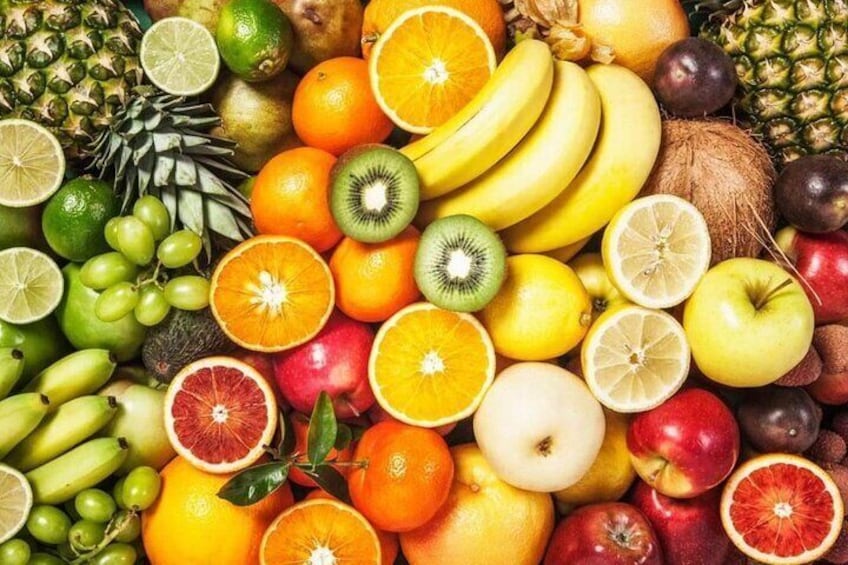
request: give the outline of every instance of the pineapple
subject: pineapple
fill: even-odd
[[[688,7],[697,15],[709,17],[701,30],[701,35],[719,44],[735,61],[739,80],[738,108],[742,110],[751,128],[768,145],[780,165],[807,154],[830,153],[845,156],[848,151],[848,0],[687,0]]]
[[[251,234],[248,202],[233,185],[247,176],[228,163],[235,143],[207,134],[221,122],[210,106],[166,95],[144,84],[144,74],[137,55],[142,33],[136,17],[118,0],[0,0],[0,119],[18,117],[41,123],[55,133],[69,158],[79,164],[87,163],[100,177],[113,179],[115,191],[123,198],[123,212],[127,214],[136,198],[149,193],[161,198],[171,213],[173,228],[185,227],[202,236],[208,254],[217,234],[229,240],[241,240]]]

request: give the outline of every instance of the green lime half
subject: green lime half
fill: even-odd
[[[38,204],[48,199],[60,186],[63,180],[66,164],[64,154],[58,139],[45,128],[31,121],[20,119],[9,119],[0,121],[0,205],[11,207],[24,207]]]
[[[216,30],[216,41],[222,58],[229,69],[237,76],[246,81],[261,81],[269,79],[286,68],[293,45],[293,34],[291,24],[283,11],[272,0],[231,0],[221,9]]]
[[[16,247],[0,251],[0,297],[0,319],[13,324],[26,324],[45,318],[56,309],[63,295],[64,283],[61,271],[53,259],[44,253],[27,247]]]
[[[168,17],[157,22],[143,36],[140,51],[140,60],[144,71],[153,84],[169,94],[187,96],[199,94],[210,88],[218,76],[220,65],[218,52],[214,37],[204,26],[190,19],[182,17]]]

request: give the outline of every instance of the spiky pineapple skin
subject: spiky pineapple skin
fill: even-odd
[[[718,44],[735,60],[739,82],[739,94],[737,105],[753,130],[768,145],[780,165],[807,154],[831,153],[845,157],[848,152],[848,0],[734,0],[724,3],[713,1],[700,2],[701,8],[713,12],[700,34]]]
[[[41,123],[56,134],[69,158],[89,157],[93,141],[111,124],[116,113],[120,111],[131,97],[131,89],[142,83],[143,74],[138,58],[138,48],[143,33],[134,15],[119,0],[0,0],[0,119],[18,117]]]

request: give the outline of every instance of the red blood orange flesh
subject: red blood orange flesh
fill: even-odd
[[[736,546],[749,557],[759,562],[771,564],[795,564],[812,562],[821,557],[835,542],[841,529],[844,515],[843,503],[837,486],[825,471],[810,461],[797,456],[784,454],[768,454],[751,459],[736,470],[724,487],[721,504],[722,522],[727,533]]]
[[[176,452],[201,470],[212,473],[229,473],[245,468],[258,460],[264,454],[264,446],[270,443],[277,425],[278,411],[274,394],[267,382],[253,367],[237,359],[226,357],[209,357],[190,364],[183,368],[172,381],[166,396],[165,424],[170,441]]]

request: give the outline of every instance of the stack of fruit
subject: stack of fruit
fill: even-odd
[[[117,0],[0,1],[0,292],[0,565],[164,565],[325,563],[408,564],[848,563],[848,146],[845,127],[846,8],[840,1],[520,0],[150,0],[128,6]]]

